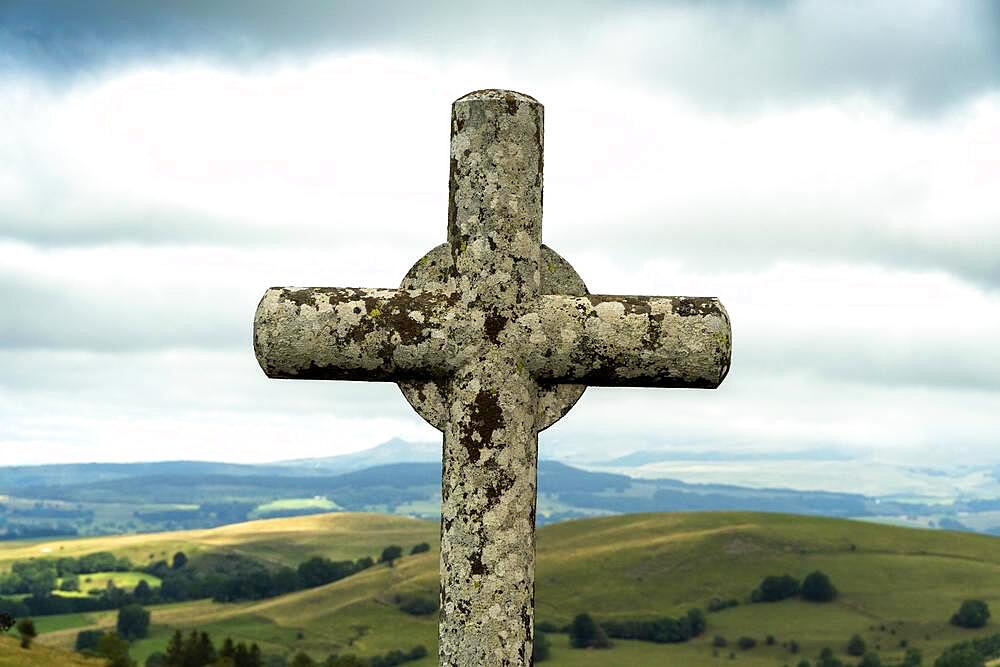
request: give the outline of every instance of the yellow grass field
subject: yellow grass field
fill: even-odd
[[[224,526],[212,529],[73,539],[0,542],[0,571],[9,570],[12,561],[38,557],[78,556],[99,551],[112,551],[117,556],[126,556],[140,566],[159,559],[168,559],[178,551],[184,551],[192,559],[203,553],[220,551],[242,554],[277,565],[294,566],[312,556],[321,555],[335,559],[353,559],[366,555],[378,555],[382,547],[391,544],[410,545],[437,540],[437,528],[433,523],[398,516],[358,513],[337,513],[255,521]]]
[[[35,643],[27,650],[21,648],[17,637],[5,636],[0,636],[0,667],[103,667],[107,661],[84,657],[76,653]]]

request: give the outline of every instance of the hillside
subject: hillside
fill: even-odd
[[[997,632],[997,620],[978,632],[951,627],[947,620],[963,599],[978,596],[1000,611],[1000,540],[990,536],[899,528],[835,519],[774,514],[724,512],[632,515],[565,522],[542,528],[538,534],[537,620],[563,624],[585,610],[603,620],[677,615],[692,606],[705,607],[712,597],[740,599],[744,604],[708,616],[707,634],[687,644],[662,645],[618,640],[610,652],[569,651],[564,635],[555,634],[552,665],[624,664],[637,665],[671,664],[702,665],[729,664],[728,651],[735,650],[742,665],[779,665],[792,660],[780,643],[794,639],[809,658],[827,644],[842,654],[847,637],[858,632],[886,658],[902,657],[901,640],[924,651],[925,661],[955,641]],[[420,643],[435,651],[436,617],[406,615],[392,604],[392,594],[402,591],[436,597],[438,554],[434,547],[429,553],[404,557],[395,568],[377,567],[326,586],[253,603],[221,604],[200,601],[153,608],[153,636],[138,643],[132,654],[141,658],[162,647],[173,628],[198,627],[219,636],[258,641],[267,654],[303,649],[318,658],[334,651],[352,651],[366,656]],[[12,545],[0,552],[0,563],[42,552],[74,554],[96,547],[134,556],[184,545],[193,551],[234,550],[274,562],[292,563],[314,554],[356,559],[389,542],[435,541],[436,523],[373,515],[334,514],[248,523],[209,531]],[[793,600],[764,604],[746,604],[747,596],[765,575],[786,573],[801,577],[817,568],[829,574],[841,593],[834,603],[816,604]],[[46,620],[40,642],[68,648],[80,627],[113,625],[113,612]],[[762,641],[770,633],[778,642],[744,652],[728,648],[713,659],[711,641],[717,634],[733,642],[743,635]],[[429,658],[408,664],[417,667],[436,664]]]
[[[210,554],[229,553],[244,555],[275,565],[294,566],[312,556],[321,555],[334,559],[353,559],[367,555],[376,555],[383,546],[394,543],[409,545],[437,540],[437,524],[400,516],[357,513],[330,513],[280,519],[270,519],[223,526],[212,529],[70,539],[0,542],[0,571],[8,570],[12,561],[36,557],[76,556],[101,551],[112,551],[118,556],[126,556],[139,565],[169,556],[178,551],[183,551],[196,563],[199,558]]]
[[[22,649],[16,637],[8,636],[0,636],[0,667],[103,667],[108,661],[88,658],[73,652],[36,643],[28,650]]]

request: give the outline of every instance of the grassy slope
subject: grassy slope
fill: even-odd
[[[739,607],[710,615],[707,636],[684,645],[662,646],[637,642],[619,642],[610,653],[569,651],[564,635],[555,635],[552,665],[623,664],[686,664],[694,667],[728,663],[728,649],[713,659],[709,641],[719,634],[733,642],[741,635],[797,640],[811,658],[826,644],[841,652],[848,637],[856,631],[890,658],[901,655],[899,640],[905,639],[931,657],[956,640],[998,631],[996,622],[977,633],[950,627],[946,620],[964,598],[980,597],[1000,611],[1000,539],[981,535],[907,529],[825,518],[731,512],[632,515],[556,524],[538,532],[537,619],[564,623],[583,610],[602,618],[677,614],[691,606],[704,606],[712,596],[744,598],[765,574],[789,573],[800,577],[817,568],[829,573],[842,594],[835,604],[817,605],[795,601]],[[206,629],[219,639],[227,634],[261,643],[265,652],[280,652],[291,646],[319,657],[336,650],[369,655],[421,643],[434,650],[437,620],[404,615],[387,602],[388,594],[399,589],[437,594],[437,546],[430,553],[404,558],[396,568],[378,567],[329,586],[255,603],[226,605],[198,602],[153,608],[153,636],[134,647],[136,658],[163,647],[172,627]],[[435,542],[436,524],[372,515],[337,514],[253,523],[173,536],[176,541],[212,547],[234,548],[290,563],[315,553],[353,558],[386,543]],[[736,653],[743,665],[779,665],[793,660],[777,646]],[[44,642],[70,647],[78,627],[45,634]],[[112,625],[115,617],[108,613],[88,615],[91,624]],[[114,542],[132,538],[106,538],[104,548],[120,552]],[[413,667],[436,664],[431,657]]]
[[[71,539],[0,542],[0,571],[9,570],[12,561],[36,557],[78,556],[99,551],[112,551],[118,556],[127,556],[139,565],[163,558],[168,560],[176,551],[183,551],[193,560],[200,554],[223,551],[243,554],[278,565],[295,565],[315,555],[322,555],[335,559],[354,559],[367,555],[377,556],[385,545],[398,544],[408,547],[419,542],[436,541],[438,531],[435,524],[399,516],[358,513],[343,513],[256,521],[201,530]]]
[[[101,667],[108,661],[88,658],[76,653],[70,652],[36,643],[28,650],[20,648],[18,638],[10,636],[0,636],[0,667]]]

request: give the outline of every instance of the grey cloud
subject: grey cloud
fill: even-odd
[[[795,202],[777,202],[766,210],[741,210],[735,203],[730,210],[700,211],[682,219],[672,219],[676,212],[665,210],[655,217],[648,213],[617,223],[614,235],[593,225],[577,231],[565,241],[567,250],[586,251],[614,248],[618,254],[631,260],[668,259],[699,267],[714,266],[737,269],[766,267],[778,261],[803,261],[815,264],[851,263],[877,265],[917,271],[940,270],[990,290],[1000,289],[1000,230],[976,233],[958,226],[951,232],[937,236],[922,236],[918,230],[893,230],[874,210],[867,219],[858,219],[844,212],[797,209]]]
[[[75,403],[78,411],[114,409],[125,412],[154,410],[165,415],[206,409],[237,412],[301,414],[324,413],[337,406],[345,416],[411,418],[412,412],[398,388],[386,383],[276,381],[267,379],[260,370],[252,351],[248,345],[242,349],[125,350],[112,348],[107,351],[89,351],[58,349],[0,349],[0,397],[6,391],[34,404],[42,403],[51,397],[61,403]]]
[[[186,347],[217,348],[242,343],[250,345],[249,323],[258,298],[247,294],[221,293],[210,286],[197,290],[150,284],[140,276],[122,276],[120,285],[90,289],[72,284],[59,285],[0,273],[0,285],[4,306],[0,315],[0,349],[52,349],[122,351]]]
[[[436,56],[497,57],[526,68],[550,70],[557,77],[605,69],[616,79],[642,78],[645,84],[688,94],[721,111],[776,100],[823,97],[866,92],[898,100],[911,110],[930,113],[1000,84],[1000,5],[986,0],[859,3],[800,2],[589,2],[466,4],[403,1],[341,3],[307,0],[290,5],[263,1],[179,2],[126,1],[102,3],[101,10],[71,2],[22,1],[0,5],[0,65],[61,76],[151,59],[206,58],[242,64],[359,48],[401,49]],[[641,38],[628,34],[595,36],[616,28],[639,31]]]
[[[936,112],[951,106],[955,101],[1000,87],[1000,4],[989,2],[928,2],[833,3],[813,1],[790,3],[780,11],[742,11],[714,3],[702,11],[667,17],[663,22],[664,33],[672,34],[668,21],[676,18],[689,25],[671,46],[648,50],[641,66],[646,77],[674,86],[721,109],[771,101],[782,102],[865,93],[900,102],[908,110],[919,113]]]
[[[256,367],[251,355],[250,322],[262,288],[246,275],[238,279],[222,279],[216,285],[193,278],[189,285],[176,286],[168,275],[123,276],[120,287],[56,285],[32,276],[0,276],[0,293],[5,294],[5,306],[0,315],[0,355],[41,359],[47,351],[57,355],[82,353],[94,367],[119,354],[125,359],[172,350],[201,350],[205,354],[243,354],[252,367]],[[720,293],[734,321],[734,372],[763,378],[773,374],[805,372],[819,378],[884,386],[912,386],[1000,391],[1000,357],[982,353],[989,345],[989,330],[969,328],[969,321],[982,314],[960,311],[948,312],[949,304],[929,303],[942,312],[928,311],[928,317],[957,317],[956,338],[913,330],[913,335],[895,334],[897,338],[868,336],[864,327],[865,307],[832,306],[857,321],[843,320],[835,334],[828,333],[829,321],[796,326],[794,334],[785,332],[785,322],[796,319],[795,310],[781,297],[765,294],[736,296]],[[19,365],[3,365],[7,381],[35,388],[66,381],[66,374],[47,372],[31,377],[17,373]],[[199,290],[189,286],[200,282],[205,286]]]
[[[1000,392],[1000,357],[984,354],[978,344],[972,344],[959,335],[954,341],[937,339],[918,341],[862,340],[850,335],[834,336],[811,333],[807,336],[793,337],[776,335],[772,332],[759,332],[741,344],[734,333],[733,372],[745,372],[758,377],[804,370],[818,379],[894,387],[917,387],[963,391]]]

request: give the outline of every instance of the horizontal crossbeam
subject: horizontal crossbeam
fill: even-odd
[[[270,378],[396,381],[419,378],[446,378],[466,364],[474,363],[484,341],[502,342],[517,351],[530,376],[538,382],[614,386],[715,388],[723,381],[729,366],[731,339],[729,318],[718,300],[710,298],[593,295],[584,296],[542,295],[533,310],[499,331],[490,315],[455,309],[459,297],[444,291],[344,288],[271,288],[264,294],[255,319],[255,350],[261,365]]]

